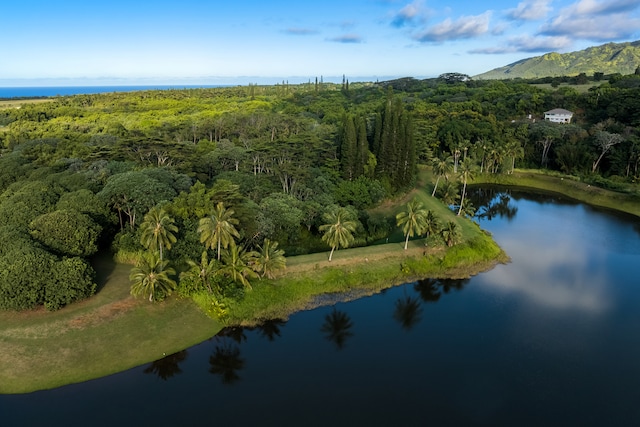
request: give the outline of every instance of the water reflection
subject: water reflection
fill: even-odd
[[[174,376],[183,373],[179,365],[188,357],[187,349],[179,352],[172,354],[151,363],[143,372],[146,374],[154,374],[165,381]]]
[[[407,296],[405,292],[405,295],[397,300],[395,304],[395,309],[393,314],[393,318],[400,323],[403,329],[409,331],[422,320],[422,314],[423,310],[419,300],[417,297]]]
[[[257,330],[261,336],[265,337],[268,341],[273,342],[276,338],[281,336],[281,328],[286,325],[286,321],[279,319],[273,319],[265,321],[261,324],[256,327]]]
[[[337,350],[342,350],[346,343],[347,339],[353,336],[352,327],[353,329],[353,323],[348,315],[343,311],[338,310],[334,307],[331,313],[325,316],[325,321],[320,329],[326,339],[334,343]]]
[[[223,384],[230,385],[238,382],[241,378],[238,372],[242,370],[245,366],[245,361],[240,354],[240,347],[231,341],[222,337],[218,341],[213,353],[209,359],[209,372],[220,377]]]
[[[541,209],[534,220],[528,220],[528,227],[519,228],[517,234],[499,229],[494,231],[502,246],[514,262],[518,264],[518,268],[509,268],[499,267],[490,273],[491,280],[487,282],[487,286],[509,293],[517,292],[526,296],[528,301],[558,310],[575,309],[592,313],[604,313],[611,305],[606,262],[593,256],[593,251],[587,244],[586,233],[589,228],[581,223],[589,221],[584,215],[584,210],[577,209],[577,204],[560,199],[556,196],[542,194],[532,195],[526,194],[526,201],[533,199],[538,205],[549,204],[549,208]],[[511,220],[518,210],[509,208],[511,199],[517,200],[524,199],[524,194],[494,189],[475,191],[474,195],[484,202],[481,208],[483,221],[491,221],[497,217]],[[554,208],[560,205],[575,205],[577,210],[565,211],[561,214]]]

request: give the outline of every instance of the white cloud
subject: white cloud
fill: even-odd
[[[506,13],[507,17],[514,20],[531,21],[539,20],[545,18],[552,9],[550,6],[551,0],[528,0],[519,3],[515,9],[509,9]]]
[[[414,39],[423,42],[440,42],[450,40],[467,39],[483,35],[489,31],[489,25],[492,12],[488,11],[482,14],[474,16],[463,16],[454,21],[450,19],[448,19],[427,29],[421,33],[414,35]]]
[[[525,35],[508,38],[506,45],[486,48],[482,48],[470,50],[469,53],[474,54],[500,54],[520,52],[525,52],[529,53],[542,52],[559,51],[571,46],[572,41],[569,37],[565,36],[539,37],[533,37]]]
[[[413,25],[424,20],[428,13],[428,12],[424,5],[424,0],[416,0],[406,5],[394,14],[392,20],[391,25],[400,28],[409,25]]]
[[[561,10],[557,16],[540,29],[540,34],[554,36],[566,36],[588,40],[607,41],[631,38],[640,31],[640,19],[632,16],[630,12],[640,7],[640,3],[636,0],[616,0],[605,2],[600,2],[593,0],[581,0]]]

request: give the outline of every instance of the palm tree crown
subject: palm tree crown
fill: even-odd
[[[421,202],[414,198],[409,202],[407,204],[405,208],[406,210],[399,213],[396,216],[397,225],[402,228],[404,235],[406,236],[404,248],[406,250],[408,246],[408,242],[409,238],[417,234],[422,234],[426,224],[427,211]]]
[[[332,247],[329,258],[331,262],[334,249],[341,247],[347,247],[353,242],[354,238],[352,233],[355,233],[357,224],[351,212],[345,208],[340,207],[324,214],[322,219],[326,222],[319,227],[319,231],[324,232],[322,240]]]
[[[240,236],[234,225],[238,225],[238,220],[233,217],[234,213],[233,209],[225,209],[223,202],[219,202],[215,207],[211,215],[200,220],[198,230],[200,234],[200,241],[205,244],[207,248],[217,249],[217,259],[221,260],[221,249],[226,248],[235,243],[234,238],[239,238]]]
[[[160,298],[171,293],[176,287],[176,282],[169,277],[175,274],[175,270],[171,268],[167,268],[168,261],[163,261],[155,254],[145,254],[139,261],[137,265],[131,270],[130,277],[132,284],[130,292],[134,296],[149,295],[149,301]]]
[[[274,276],[275,271],[286,268],[286,259],[284,255],[284,250],[278,249],[278,242],[272,241],[268,239],[265,239],[263,245],[258,247],[259,251],[254,263],[256,271],[262,275],[262,277],[266,277],[272,279]]]
[[[159,252],[160,262],[163,258],[163,248],[170,249],[173,243],[177,241],[176,236],[172,233],[177,233],[178,229],[173,220],[162,207],[154,206],[145,216],[141,228],[141,236],[140,241],[143,246],[152,251]]]

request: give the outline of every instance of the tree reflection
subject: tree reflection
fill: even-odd
[[[422,308],[418,298],[412,297],[405,295],[404,297],[400,298],[396,301],[395,308],[393,316],[395,320],[397,320],[404,329],[408,331],[412,329],[422,318]]]
[[[286,324],[286,321],[279,319],[271,319],[264,322],[257,327],[258,332],[269,341],[274,341],[276,337],[281,337],[281,332],[280,328]]]
[[[179,352],[172,354],[151,363],[143,372],[146,374],[155,374],[160,378],[165,381],[178,374],[182,373],[179,364],[186,359],[188,351],[184,350]]]
[[[440,280],[440,284],[443,292],[447,295],[452,289],[458,291],[462,290],[469,282],[471,280],[467,278],[465,279],[444,279]]]
[[[244,368],[245,360],[240,355],[240,347],[227,341],[220,344],[216,346],[212,355],[210,356],[209,361],[210,367],[209,372],[220,376],[223,384],[231,385],[241,379],[238,373],[240,371]]]
[[[245,342],[247,340],[247,336],[245,335],[245,331],[243,327],[226,327],[219,332],[216,336],[216,338],[221,337],[227,337],[236,342],[239,343]]]
[[[338,350],[340,350],[344,348],[347,339],[354,334],[350,331],[353,326],[352,322],[348,315],[345,312],[339,311],[334,307],[332,312],[325,317],[325,321],[321,328],[321,332],[324,334],[326,339],[333,342]]]
[[[415,291],[419,294],[420,298],[425,302],[437,302],[440,298],[442,294],[439,289],[439,281],[435,279],[431,279],[427,278],[418,281],[414,286]]]
[[[511,197],[509,193],[498,193],[497,197],[493,197],[488,200],[484,200],[482,206],[481,204],[477,211],[477,217],[491,221],[494,217],[503,218],[509,220],[513,219],[517,213],[517,207],[511,204]]]

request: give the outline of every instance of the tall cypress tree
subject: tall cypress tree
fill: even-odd
[[[340,144],[340,161],[343,178],[348,180],[352,180],[356,178],[357,150],[357,134],[353,115],[345,114],[343,117]]]

